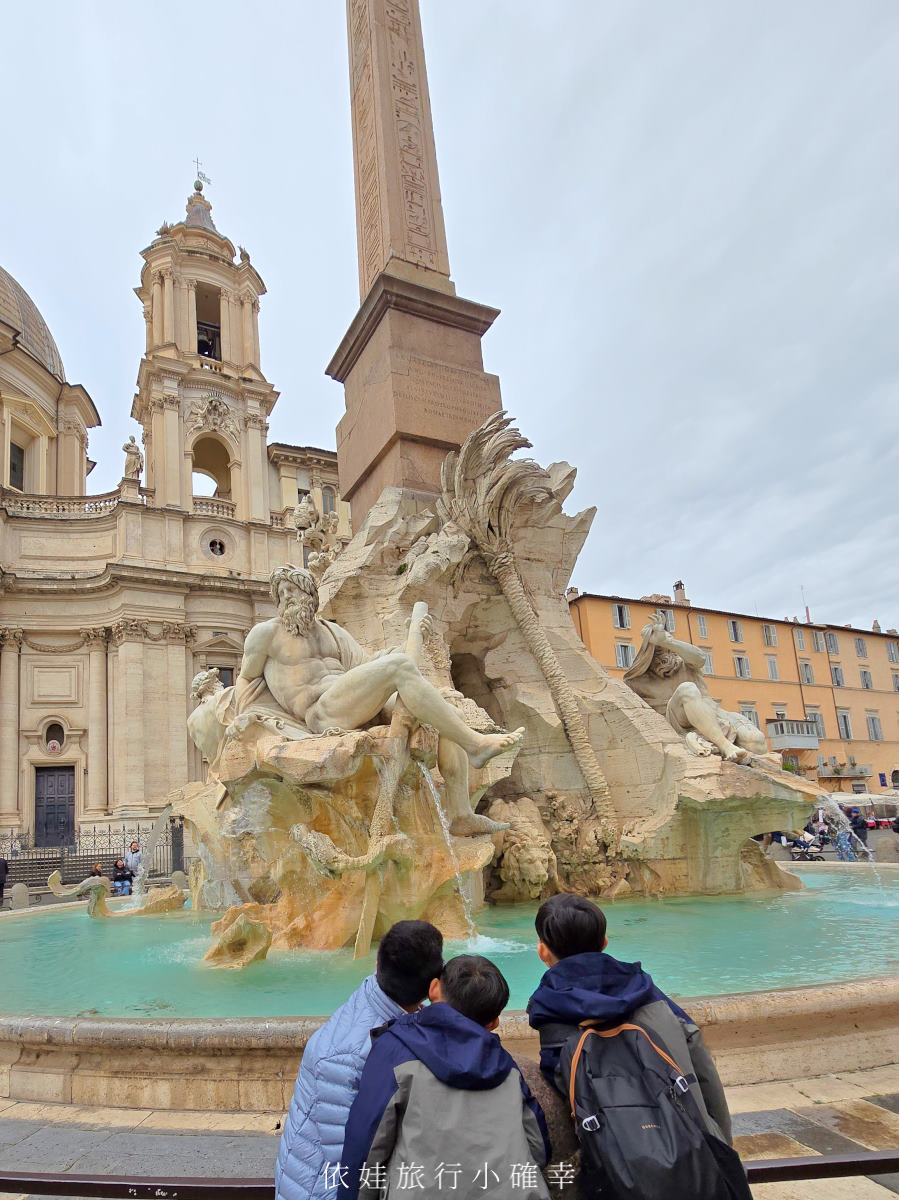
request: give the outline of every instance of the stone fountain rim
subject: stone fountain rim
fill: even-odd
[[[177,1051],[302,1051],[311,1035],[325,1023],[328,1017],[288,1016],[265,1018],[103,1018],[0,1015],[0,1041],[36,1046],[106,1047],[114,1046]],[[760,1021],[768,1024],[779,1019],[811,1019],[819,1013],[835,1017],[841,1012],[883,1009],[894,1014],[899,1010],[899,973],[804,987],[677,999],[701,1027]],[[498,1032],[503,1039],[518,1042],[535,1038],[525,1011],[510,1011],[501,1020]]]

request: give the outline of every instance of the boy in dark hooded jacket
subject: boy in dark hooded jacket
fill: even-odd
[[[430,987],[431,1006],[399,1018],[373,1033],[373,1043],[347,1123],[338,1200],[385,1195],[390,1198],[409,1189],[430,1196],[449,1190],[456,1200],[473,1200],[478,1197],[548,1200],[549,1194],[540,1170],[551,1153],[544,1118],[511,1056],[492,1032],[509,997],[508,985],[496,966],[484,957],[464,954],[449,961]]]
[[[540,1032],[540,1072],[564,1095],[568,1094],[558,1071],[562,1047],[583,1020],[596,1020],[610,1027],[626,1022],[636,1023],[661,1042],[682,1070],[696,1077],[689,1087],[711,1134],[732,1145],[731,1121],[721,1081],[698,1027],[685,1012],[660,990],[638,963],[624,963],[603,952],[607,944],[605,914],[585,897],[558,893],[540,907],[535,922],[538,935],[538,955],[548,968],[527,1007],[531,1026]]]

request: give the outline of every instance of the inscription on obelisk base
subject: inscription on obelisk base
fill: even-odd
[[[440,468],[447,452],[455,448],[501,404],[498,377],[484,372],[480,340],[499,312],[456,296],[450,276],[417,0],[347,0],[361,307],[326,371],[345,386],[346,413],[336,428],[341,497],[350,502],[356,528],[385,486],[398,486],[426,496],[438,493]]]

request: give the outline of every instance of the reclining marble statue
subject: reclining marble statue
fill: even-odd
[[[222,737],[240,735],[252,722],[269,723],[272,729],[291,738],[339,734],[363,728],[389,706],[397,695],[417,721],[433,726],[438,732],[438,765],[446,786],[446,806],[453,836],[493,833],[504,827],[471,811],[468,766],[483,767],[491,759],[510,750],[523,738],[523,728],[510,733],[482,733],[468,727],[457,710],[422,675],[413,656],[397,649],[368,655],[345,629],[336,623],[318,618],[318,590],[312,575],[303,568],[287,566],[272,571],[270,583],[272,599],[278,606],[278,616],[255,626],[247,635],[240,672],[233,689],[223,689],[211,712],[196,710],[187,721],[191,735],[212,762]],[[410,638],[421,639],[430,628],[427,616],[410,630]]]
[[[705,660],[703,651],[691,644],[678,640],[667,630],[665,610],[657,610],[642,631],[642,644],[634,661],[623,677],[626,683],[659,714],[665,717],[693,753],[702,755],[717,754],[726,760],[748,764],[753,757],[768,757],[769,748],[764,734],[743,715],[726,711],[711,697],[703,675]]]
[[[223,688],[215,671],[203,671],[193,680],[192,697],[199,702],[187,721],[190,735],[206,757],[222,836],[241,837],[250,831],[274,874],[271,892],[283,891],[281,880],[298,870],[298,852],[320,877],[344,884],[353,872],[364,875],[391,869],[395,895],[403,891],[401,874],[417,873],[403,894],[417,892],[422,912],[433,894],[444,904],[455,877],[454,858],[462,870],[479,869],[493,857],[492,837],[509,826],[472,811],[472,771],[480,778],[492,760],[505,756],[510,763],[520,745],[524,730],[472,729],[459,708],[427,679],[417,663],[432,629],[425,604],[416,604],[409,622],[405,649],[387,649],[369,655],[342,625],[318,617],[318,588],[310,571],[289,565],[271,572],[270,592],[279,614],[250,630],[235,686]],[[437,734],[433,764],[442,780],[442,793],[426,786],[421,771],[409,772],[408,737],[420,726]],[[345,943],[353,904],[369,905],[346,885],[342,914],[329,945]],[[391,813],[384,826],[385,800],[392,804],[394,793],[414,794],[421,793],[402,819]],[[295,905],[286,905],[291,944],[309,944],[301,939],[309,931]],[[307,917],[327,900],[324,883],[305,883]],[[241,918],[269,920],[274,914],[245,901]],[[272,850],[272,828],[280,819],[286,837]],[[449,836],[444,837],[434,802],[445,812]],[[266,795],[267,815],[259,817],[259,784]],[[368,843],[360,844],[359,829],[368,825]],[[367,895],[377,900],[378,889],[367,885]],[[376,767],[365,775],[366,756]],[[422,824],[425,809],[432,815]]]

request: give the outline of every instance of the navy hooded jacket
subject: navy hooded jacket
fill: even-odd
[[[642,970],[641,964],[623,962],[603,952],[589,952],[565,958],[546,971],[530,1000],[527,1009],[531,1026],[539,1031],[552,1025],[577,1026],[584,1020],[595,1020],[611,1027],[631,1019],[637,1010],[655,1002],[664,1002],[678,1018],[692,1024],[688,1015],[657,987],[648,973]],[[540,1067],[547,1080],[553,1084],[561,1052],[561,1044],[545,1044],[541,1037]]]
[[[399,1164],[419,1164],[425,1195],[451,1189],[456,1200],[469,1196],[509,1196],[511,1164],[535,1163],[539,1167],[548,1161],[550,1150],[543,1113],[498,1037],[444,1003],[437,1003],[398,1018],[373,1034],[374,1040],[347,1123],[338,1194],[341,1200],[376,1194],[389,1178],[392,1189],[414,1186],[400,1181]],[[531,1189],[515,1188],[516,1198],[539,1200],[548,1195],[542,1177]],[[448,1162],[460,1166],[459,1177],[440,1182],[435,1173]]]

